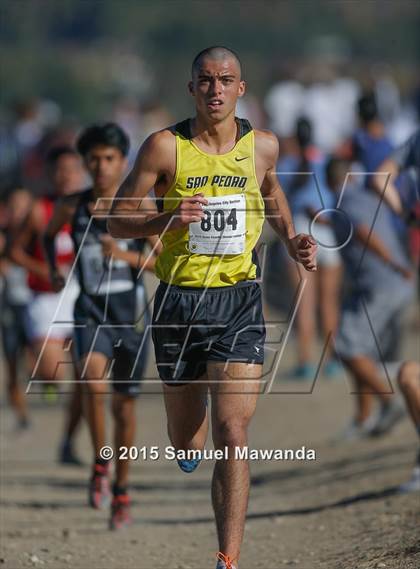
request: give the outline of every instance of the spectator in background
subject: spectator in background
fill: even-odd
[[[373,189],[379,194],[382,190],[384,174],[390,177],[383,198],[397,211],[401,212],[410,228],[412,252],[418,272],[418,295],[420,295],[420,194],[419,190],[420,170],[420,130],[416,131],[410,138],[379,166],[378,172],[373,179]],[[420,365],[418,361],[407,361],[401,367],[398,374],[398,384],[403,394],[412,420],[418,434],[420,437]],[[410,480],[399,487],[401,492],[420,491],[420,452],[418,452],[414,469]],[[413,176],[414,183],[411,187],[411,191],[407,193],[396,187],[395,183],[398,176],[401,171],[409,171]]]
[[[40,140],[26,155],[23,165],[23,170],[22,174],[25,182],[25,186],[30,188],[31,191],[38,196],[43,195],[50,195],[54,194],[55,190],[53,182],[47,168],[45,168],[45,158],[53,149],[61,147],[73,147],[75,142],[77,125],[70,122],[61,124],[55,128],[52,128],[45,132]]]
[[[359,84],[352,78],[339,76],[334,68],[322,64],[317,66],[313,65],[313,78],[305,93],[302,112],[306,114],[313,125],[314,143],[325,152],[333,151],[341,141],[350,135],[354,128],[355,120],[355,105],[359,92]]]
[[[21,267],[11,262],[7,257],[8,249],[11,242],[20,228],[23,220],[27,215],[32,203],[32,196],[26,189],[18,188],[9,195],[7,201],[7,221],[0,233],[1,238],[0,251],[0,275],[3,279],[3,288],[1,296],[1,327],[2,345],[6,366],[8,399],[14,411],[17,421],[17,430],[26,430],[29,426],[29,416],[24,391],[19,384],[19,361],[25,361],[26,351],[29,346],[29,339],[24,326],[24,317],[26,308],[32,296],[27,281],[26,271]]]
[[[357,405],[355,416],[348,427],[339,435],[339,440],[350,440],[372,435],[382,435],[389,431],[403,416],[404,410],[395,399],[382,378],[377,365],[382,359],[383,348],[390,323],[399,321],[402,312],[413,297],[412,277],[408,260],[394,230],[388,208],[377,195],[357,185],[347,176],[350,169],[350,163],[344,159],[332,158],[326,168],[328,185],[337,195],[342,191],[344,182],[347,178],[347,184],[340,196],[340,206],[332,216],[332,221],[346,270],[345,281],[350,292],[344,302],[341,320],[336,340],[336,349],[353,379],[356,387]],[[373,394],[380,401],[380,411],[376,417],[372,411]]]
[[[390,140],[386,134],[384,125],[379,116],[375,95],[372,93],[364,93],[357,102],[357,107],[359,127],[354,134],[350,143],[346,157],[351,160],[359,163],[367,174],[365,185],[370,186],[372,177],[371,173],[375,172],[377,168],[393,150],[393,146]]]
[[[258,98],[254,94],[247,92],[238,102],[236,111],[236,115],[240,118],[245,118],[252,124],[254,128],[261,129],[266,128],[266,118],[267,118]]]
[[[373,87],[378,106],[379,114],[386,127],[387,133],[394,145],[399,146],[413,133],[416,123],[416,110],[412,100],[402,97],[398,83],[396,80],[394,70],[386,64],[381,63],[372,67],[371,71],[373,83]]]
[[[397,149],[376,168],[376,172],[372,181],[372,188],[377,194],[382,195],[387,204],[397,213],[402,215],[414,209],[417,205],[420,197],[419,186],[420,162],[420,129],[418,129],[406,142]],[[412,170],[415,182],[411,187],[411,191],[407,194],[400,192],[397,186],[397,178],[401,171],[406,171],[410,169]],[[384,193],[385,184],[386,188]]]
[[[383,121],[381,120],[376,99],[374,92],[366,92],[359,99],[357,103],[357,111],[359,123],[359,127],[354,134],[351,140],[339,149],[337,154],[350,160],[357,163],[353,166],[356,170],[360,169],[367,174],[358,182],[364,185],[368,189],[372,187],[374,173],[375,173],[380,165],[392,152],[394,148],[390,139],[387,135]],[[405,229],[398,216],[394,215],[393,222],[395,229],[405,238]],[[396,345],[399,343],[396,338]],[[403,181],[399,179],[399,184]]]
[[[142,105],[141,109],[142,117],[142,140],[139,142],[142,143],[151,133],[164,128],[172,122],[172,117],[167,108],[157,99],[151,99]]]
[[[40,119],[39,106],[39,101],[32,99],[17,102],[14,109],[16,114],[15,133],[16,138],[20,147],[23,158],[29,150],[35,147],[42,137],[44,132],[44,128]]]
[[[383,63],[375,64],[371,69],[371,76],[373,83],[373,87],[374,95],[377,101],[380,115],[387,126],[393,122],[399,114],[401,110],[401,100],[399,88],[396,82],[391,69],[389,66]]]
[[[296,69],[296,65],[290,64],[284,64],[278,81],[269,89],[264,102],[265,109],[269,117],[270,127],[281,139],[293,137],[297,119],[302,114],[304,102],[304,86],[295,78]]]
[[[24,186],[31,191],[40,192],[45,191],[43,174],[44,170],[44,158],[46,153],[42,151],[42,146],[43,140],[47,133],[56,126],[61,118],[61,109],[56,103],[50,100],[33,98],[17,102],[15,106],[16,121],[14,127],[14,135],[17,141],[19,150],[19,155],[22,171],[22,179]]]
[[[359,84],[354,78],[341,76],[333,66],[313,60],[306,70],[295,63],[284,66],[282,75],[279,81],[269,90],[264,102],[265,108],[270,120],[270,126],[280,138],[280,142],[285,143],[286,149],[288,139],[293,136],[294,126],[298,117],[304,113],[313,124],[313,141],[323,152],[331,152],[344,139],[349,136],[354,128],[355,118],[354,106],[359,92]],[[305,83],[297,79],[298,74],[302,76],[306,73]]]
[[[0,124],[0,197],[10,191],[21,186],[21,167],[18,141],[14,135],[12,128],[4,124]]]
[[[136,97],[124,96],[119,96],[114,102],[111,114],[112,120],[122,128],[127,134],[130,140],[130,146],[127,158],[129,169],[133,166],[138,149],[144,138],[142,129],[143,129],[141,108],[140,107],[140,103]]]
[[[419,437],[420,437],[420,364],[416,361],[406,361],[401,367],[398,374],[398,384],[403,395],[413,424]],[[406,482],[399,486],[399,492],[406,493],[416,491],[420,491],[420,449],[418,449],[411,478]]]
[[[278,178],[287,196],[297,233],[312,234],[319,244],[317,259],[318,269],[316,273],[302,273],[297,265],[289,257],[287,261],[289,277],[296,291],[304,278],[306,282],[297,311],[296,318],[299,363],[290,375],[295,379],[312,380],[316,374],[316,367],[313,363],[313,350],[317,334],[317,319],[318,307],[320,312],[322,333],[324,341],[328,341],[336,332],[338,320],[338,307],[341,278],[341,262],[339,253],[335,250],[336,240],[328,219],[328,215],[317,216],[316,223],[312,223],[316,214],[320,210],[335,207],[335,197],[326,187],[324,174],[325,162],[323,155],[312,143],[312,130],[310,122],[303,117],[296,122],[295,140],[297,145],[297,154],[285,157],[278,163]],[[324,374],[332,377],[338,370],[338,365],[331,356],[332,342],[329,342],[325,358]]]

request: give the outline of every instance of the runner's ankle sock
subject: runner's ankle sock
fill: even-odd
[[[127,486],[120,486],[116,484],[118,483],[114,483],[113,486],[112,491],[114,496],[119,496],[128,494],[127,493]]]
[[[67,437],[64,437],[61,444],[61,448],[64,449],[68,449],[72,448],[72,442],[71,438]]]
[[[98,465],[103,467],[107,467],[109,463],[109,460],[101,458],[97,458],[96,460],[95,458],[95,465]]]
[[[18,419],[18,428],[22,429],[26,429],[30,427],[30,421],[28,417],[24,416]]]

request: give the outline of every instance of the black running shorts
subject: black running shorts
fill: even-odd
[[[140,393],[141,383],[146,365],[148,338],[149,334],[147,333],[150,317],[147,312],[143,315],[141,332],[136,325],[125,323],[120,314],[128,311],[128,307],[132,306],[132,300],[128,293],[113,295],[109,304],[112,310],[111,315],[118,324],[114,324],[104,320],[102,307],[98,305],[99,301],[106,302],[105,297],[94,302],[91,297],[82,293],[76,302],[74,333],[77,356],[81,359],[91,353],[102,353],[108,360],[106,375],[112,375],[111,383],[113,391],[125,395],[136,396]],[[127,317],[133,317],[130,311]]]
[[[160,377],[167,384],[183,384],[198,378],[205,373],[207,361],[227,361],[262,364],[264,359],[265,326],[262,308],[261,290],[259,284],[254,281],[243,281],[232,286],[208,288],[209,289],[187,287],[171,286],[161,282],[156,292],[154,307],[152,335],[155,349],[156,362]]]

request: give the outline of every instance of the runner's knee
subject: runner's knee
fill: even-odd
[[[83,390],[84,394],[90,397],[94,396],[99,403],[99,400],[102,404],[105,400],[105,396],[107,392],[108,386],[108,382],[104,381],[100,381],[100,382],[86,378],[83,384]]]
[[[206,437],[197,437],[197,434],[202,424],[202,421],[198,421],[191,424],[181,424],[175,425],[168,422],[167,425],[167,430],[169,438],[173,446],[178,450],[188,450],[191,446],[193,439],[194,441],[194,448],[196,448],[197,443],[201,443],[199,439]],[[204,447],[204,441],[203,443],[203,449]]]
[[[215,447],[225,446],[232,447],[245,445],[247,440],[247,432],[248,420],[244,419],[233,418],[231,419],[224,420],[218,423],[216,422],[213,427],[213,439]]]
[[[420,387],[420,365],[416,362],[411,361],[403,364],[399,370],[398,379],[398,384],[402,392],[405,393]]]
[[[128,398],[125,400],[114,400],[112,406],[112,413],[115,421],[121,424],[128,425],[133,418],[134,406],[134,400]]]

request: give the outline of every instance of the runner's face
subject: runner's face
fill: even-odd
[[[66,195],[80,190],[84,184],[84,172],[81,160],[77,155],[67,154],[63,154],[57,161],[53,173],[53,182],[55,190],[59,195]]]
[[[101,191],[109,190],[120,184],[127,166],[127,161],[118,148],[114,147],[98,145],[92,148],[88,153],[86,157],[86,166],[93,180],[95,188]]]
[[[237,99],[243,95],[245,91],[245,82],[241,80],[239,67],[236,61],[232,58],[226,58],[222,60],[214,60],[207,58],[202,60],[200,68],[193,78],[189,85],[189,89],[195,100],[196,104],[197,114],[213,122],[219,122],[223,120],[228,116],[235,113]]]
[[[32,199],[31,195],[28,190],[23,189],[13,192],[8,201],[6,210],[9,216],[9,227],[14,228],[19,227],[22,222],[26,216],[28,212],[31,205]]]

